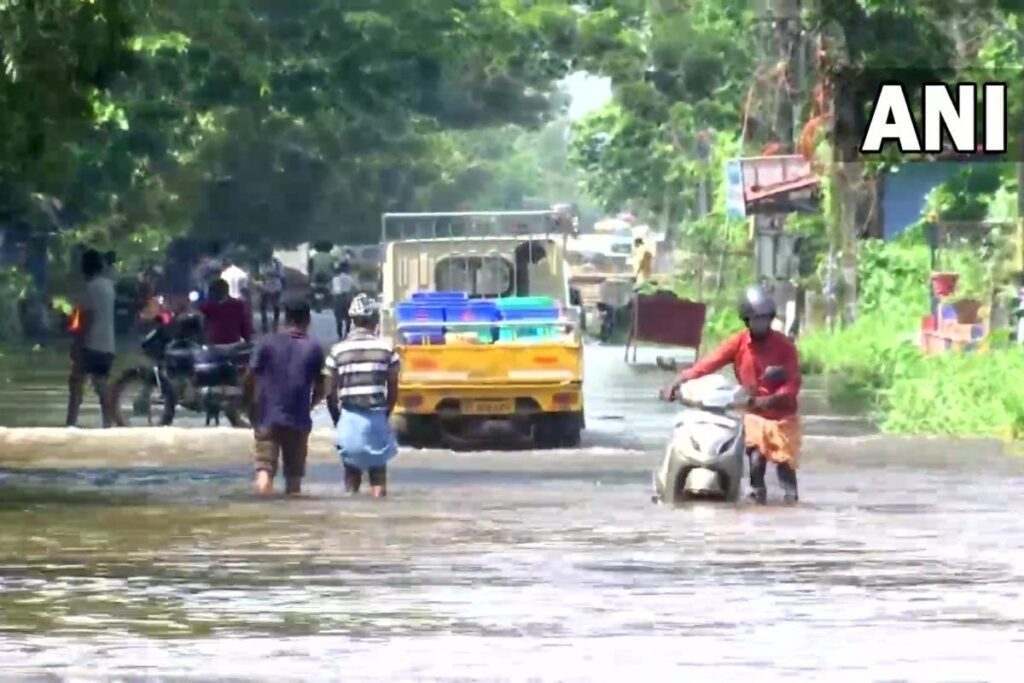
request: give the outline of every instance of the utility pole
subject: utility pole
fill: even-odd
[[[773,22],[773,29],[770,33],[773,43],[768,53],[778,57],[780,87],[778,87],[774,127],[776,138],[781,147],[780,152],[784,154],[793,154],[796,131],[800,116],[799,98],[793,96],[800,87],[798,66],[801,43],[801,0],[770,0],[769,15]]]
[[[765,93],[773,105],[768,112],[772,143],[777,145],[777,155],[790,155],[794,153],[802,119],[802,93],[804,62],[801,55],[805,48],[801,17],[802,0],[764,0],[761,16],[762,55],[770,74],[770,89]],[[775,290],[777,299],[785,308],[786,331],[795,336],[799,328],[802,293],[794,280],[792,251],[789,247],[794,238],[785,231],[785,213],[755,216],[755,256],[758,279],[767,279]]]

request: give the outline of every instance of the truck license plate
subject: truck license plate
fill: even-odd
[[[483,399],[479,400],[471,400],[462,402],[463,411],[468,414],[481,415],[506,415],[514,413],[514,401],[506,399]]]

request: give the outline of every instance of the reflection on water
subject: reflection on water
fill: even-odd
[[[1011,680],[1014,663],[1024,661],[1024,524],[1014,504],[1024,483],[1024,463],[985,453],[953,451],[955,445],[936,443],[914,452],[883,442],[862,454],[814,441],[801,480],[806,502],[795,508],[708,506],[668,509],[649,504],[650,471],[657,459],[672,411],[649,400],[663,374],[608,364],[606,379],[592,382],[588,394],[589,449],[545,453],[403,453],[393,474],[394,497],[384,502],[343,496],[337,465],[322,461],[311,468],[306,498],[257,502],[248,494],[247,467],[236,462],[177,468],[0,471],[0,657],[5,675],[232,677],[287,680],[446,679],[624,680],[679,672],[731,680]],[[971,467],[953,467],[960,456],[972,457]],[[595,350],[588,367],[601,366]]]

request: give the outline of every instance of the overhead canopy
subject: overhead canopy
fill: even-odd
[[[568,235],[574,231],[573,217],[562,206],[550,210],[534,211],[497,211],[434,213],[389,213],[382,217],[382,243],[398,240],[487,237]]]

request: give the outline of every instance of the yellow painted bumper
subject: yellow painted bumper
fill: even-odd
[[[395,411],[399,414],[490,417],[494,418],[541,413],[570,412],[582,412],[582,385],[578,383],[568,383],[563,385],[505,385],[501,386],[469,385],[434,386],[412,385],[400,386],[399,401]]]
[[[396,413],[411,415],[502,417],[517,415],[582,411],[582,348],[578,345],[562,343],[532,344],[497,343],[485,345],[452,345],[399,347],[402,364]]]

